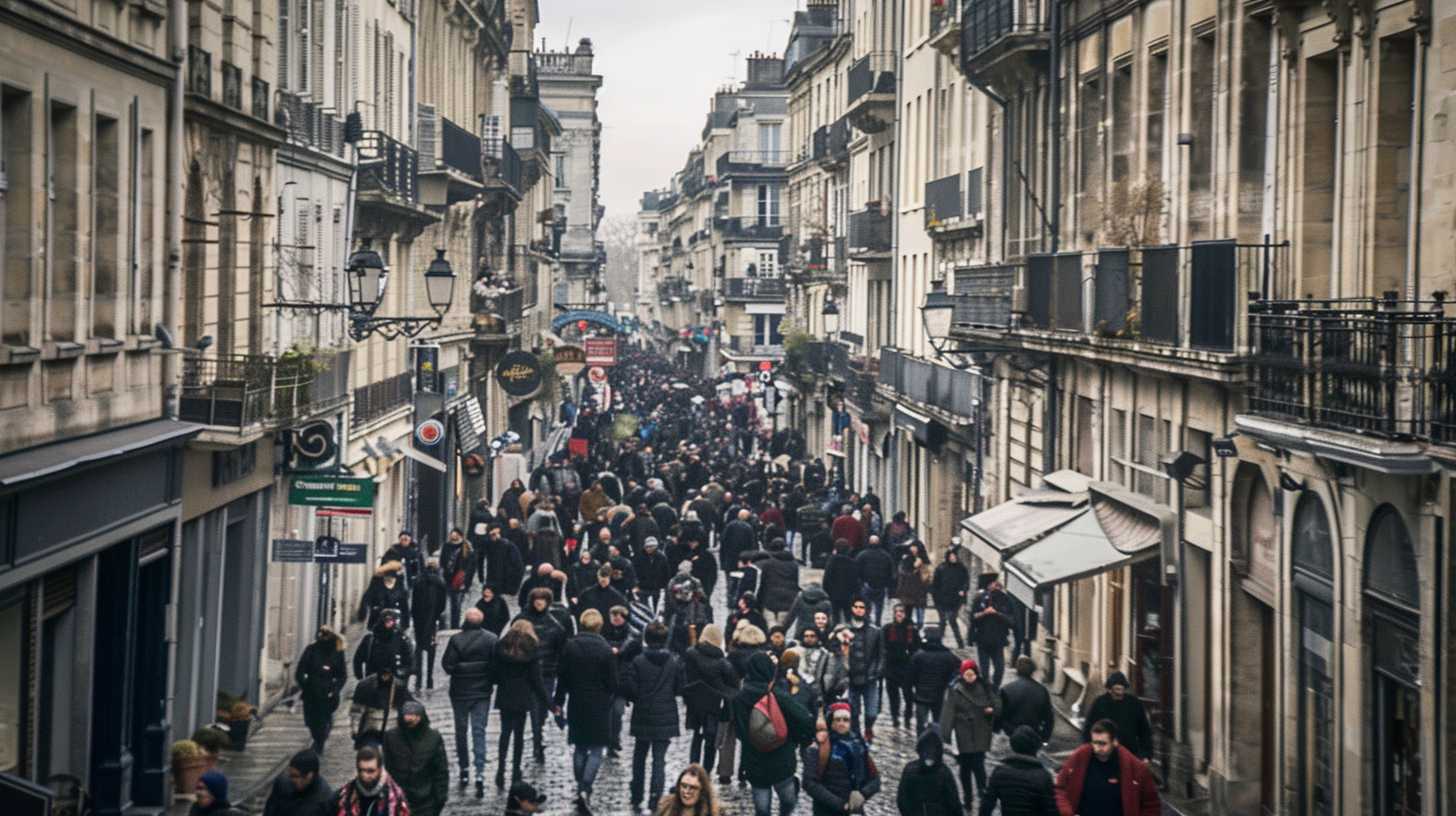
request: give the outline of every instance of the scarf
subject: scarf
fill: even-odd
[[[873,765],[869,758],[866,744],[858,736],[850,735],[842,737],[835,734],[830,737],[830,747],[832,756],[846,767],[849,777],[851,790],[859,790],[872,777]]]
[[[381,772],[380,781],[370,790],[363,789],[357,779],[343,787],[338,798],[338,808],[334,816],[410,816],[410,811],[402,791],[388,776],[386,772]],[[362,812],[362,799],[375,796],[381,797],[372,804],[367,812]]]

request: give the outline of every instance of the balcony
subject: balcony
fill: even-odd
[[[413,149],[380,131],[365,131],[358,146],[358,173],[360,195],[375,192],[385,199],[412,207],[418,200],[417,174],[418,170],[418,155]]]
[[[735,277],[725,279],[723,293],[724,298],[729,301],[752,302],[783,302],[788,291],[784,279],[775,277]]]
[[[952,56],[960,43],[960,25],[958,0],[933,0],[929,11],[930,19],[930,45],[947,56]]]
[[[1042,70],[1050,47],[1050,37],[1045,25],[1047,0],[965,0],[961,10],[960,33],[961,71],[972,81],[993,86],[1006,86]]]
[[[850,123],[847,117],[842,117],[833,124],[819,128],[814,132],[812,140],[811,159],[830,169],[841,166],[848,160],[851,135]]]
[[[985,328],[1002,330],[1011,325],[1015,289],[1018,276],[1022,271],[1022,266],[1014,263],[957,268],[953,276],[950,294],[954,298],[953,327],[963,329]]]
[[[212,95],[212,80],[211,53],[197,46],[189,45],[187,56],[187,92],[210,99]]]
[[[717,158],[716,172],[719,179],[737,174],[779,173],[788,164],[791,157],[789,151],[775,150],[732,150],[724,153]]]
[[[849,214],[847,244],[849,257],[856,260],[887,258],[892,248],[893,234],[893,222],[890,216],[878,206],[870,206],[863,210]]]
[[[419,110],[418,141],[420,148],[420,167],[419,171],[420,201],[428,206],[443,207],[471,200],[484,189],[484,159],[480,137],[437,113],[432,107],[421,105]]]
[[[925,226],[928,232],[938,230],[946,223],[959,221],[964,215],[965,198],[962,189],[962,180],[959,173],[927,182],[924,189],[924,208]]]
[[[974,373],[937,365],[892,347],[881,348],[877,382],[897,394],[926,406],[966,420],[974,419],[980,392],[980,376]]]
[[[1445,445],[1456,444],[1456,318],[1445,316],[1443,299],[1420,302],[1398,301],[1393,291],[1383,297],[1348,300],[1253,300],[1249,305],[1250,373],[1248,413],[1284,422],[1377,437],[1426,441]]]
[[[721,234],[724,239],[731,240],[772,242],[776,244],[784,234],[782,225],[775,223],[770,224],[766,220],[751,216],[715,219],[714,226]]]
[[[519,154],[509,141],[499,136],[485,138],[481,143],[485,151],[482,166],[483,179],[485,183],[485,203],[498,209],[502,214],[512,211],[523,195],[523,164]]]
[[[298,423],[342,406],[348,399],[347,383],[350,352],[340,351],[333,354],[274,357],[266,355],[190,355],[184,356],[179,413],[181,419],[237,434],[259,434]]]
[[[895,120],[896,88],[896,55],[892,52],[870,52],[852,64],[847,75],[848,106],[845,117],[864,133],[878,133],[889,127]]]
[[[478,344],[508,344],[522,332],[521,322],[525,311],[526,291],[513,281],[505,280],[493,284],[477,282],[472,291],[471,301],[474,342]]]
[[[855,355],[850,357],[848,361],[849,375],[845,382],[845,391],[848,398],[860,411],[863,416],[882,419],[888,416],[888,402],[880,398],[876,387],[879,377],[879,357]]]
[[[413,398],[413,380],[411,371],[406,371],[387,379],[358,387],[353,390],[353,407],[350,424],[352,430],[367,425],[395,411],[409,406]]]

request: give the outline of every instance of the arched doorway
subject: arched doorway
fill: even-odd
[[[1235,475],[1231,512],[1232,554],[1238,589],[1231,594],[1232,631],[1236,633],[1236,648],[1232,651],[1230,736],[1231,784],[1225,804],[1230,813],[1271,814],[1279,811],[1275,786],[1275,764],[1279,755],[1276,745],[1276,636],[1274,605],[1278,583],[1277,523],[1270,489],[1259,466],[1242,462]]]
[[[1419,574],[1412,542],[1400,512],[1385,504],[1373,514],[1365,546],[1363,592],[1366,607],[1365,624],[1366,648],[1371,656],[1372,760],[1374,773],[1374,806],[1370,811],[1381,816],[1404,816],[1422,813],[1422,788],[1423,758],[1421,750],[1419,627]]]
[[[1295,613],[1298,686],[1295,789],[1298,798],[1296,812],[1302,816],[1323,816],[1334,813],[1336,792],[1333,772],[1336,753],[1334,681],[1334,543],[1324,503],[1314,492],[1303,491],[1298,498],[1293,519],[1292,558]]]

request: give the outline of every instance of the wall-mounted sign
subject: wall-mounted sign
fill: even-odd
[[[496,371],[497,378],[503,390],[509,395],[515,397],[527,397],[533,395],[542,385],[542,372],[540,363],[534,354],[519,350],[506,353],[498,365]]]
[[[419,443],[426,446],[435,446],[442,440],[445,434],[444,424],[438,419],[430,418],[418,424],[415,431],[416,438]]]
[[[476,452],[483,447],[486,428],[483,412],[476,397],[471,396],[463,400],[460,406],[453,414],[456,430],[457,446],[462,456]]]
[[[290,432],[289,465],[292,470],[314,470],[324,468],[335,460],[338,451],[334,425],[328,421],[317,421]]]
[[[566,344],[556,346],[553,350],[556,370],[564,376],[574,376],[586,367],[587,358],[585,350],[581,346]]]
[[[588,372],[588,379],[591,384],[599,386],[604,385],[608,382],[608,378],[605,369],[598,367],[592,367]]]
[[[410,346],[414,353],[416,382],[416,390],[441,393],[440,372],[440,346],[436,344],[417,344]]]
[[[616,338],[589,338],[584,341],[586,365],[608,367],[617,365],[618,345]]]
[[[375,482],[367,477],[301,476],[295,476],[290,485],[289,503],[293,505],[332,507],[372,508],[375,496]]]

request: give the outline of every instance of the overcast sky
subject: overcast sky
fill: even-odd
[[[665,185],[698,141],[711,95],[719,85],[744,79],[746,55],[757,49],[781,54],[788,35],[788,21],[801,0],[540,0],[541,22],[537,29],[537,48],[543,36],[550,51],[589,36],[594,43],[596,72],[603,76],[599,111],[604,127],[602,197],[608,217],[636,214],[642,191]]]

